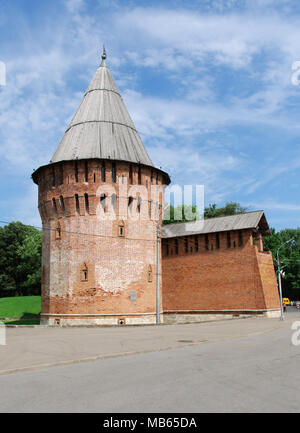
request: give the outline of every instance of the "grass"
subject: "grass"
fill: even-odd
[[[40,319],[25,320],[19,319],[21,320],[8,321],[2,322],[6,325],[40,325]]]
[[[41,311],[41,296],[26,296],[24,297],[18,297],[0,298],[0,318],[16,318],[25,319],[27,316],[29,320],[30,319],[39,320],[39,315]],[[28,325],[29,323],[27,320],[26,322]],[[31,316],[37,316],[35,317]]]

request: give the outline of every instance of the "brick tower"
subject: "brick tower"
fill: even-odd
[[[52,325],[96,325],[156,323],[156,277],[162,272],[156,267],[157,255],[161,250],[157,246],[157,226],[161,221],[163,201],[163,186],[170,183],[168,174],[154,167],[126,108],[115,83],[106,64],[106,54],[104,49],[101,64],[85,94],[79,107],[49,164],[41,167],[33,173],[32,178],[39,188],[39,209],[43,226],[42,273],[42,300],[41,323]]]

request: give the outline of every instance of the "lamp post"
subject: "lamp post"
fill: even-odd
[[[280,245],[278,249],[277,250],[277,257],[278,275],[278,281],[280,298],[281,314],[280,320],[283,321],[284,321],[283,305],[282,298],[282,293],[281,276],[280,263],[279,254],[279,250],[285,245],[295,240],[293,238],[289,240]]]

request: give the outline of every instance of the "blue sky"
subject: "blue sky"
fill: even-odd
[[[100,61],[101,49],[104,42],[108,55],[107,62],[143,141],[154,163],[170,173],[173,184],[205,184],[205,202],[222,205],[227,201],[237,201],[251,210],[264,209],[270,225],[277,229],[300,226],[300,87],[291,65],[300,60],[300,3],[295,0],[173,0],[166,1],[132,0],[0,0],[0,60],[6,64],[6,86],[0,87],[0,174],[1,178],[0,221],[20,220],[26,223],[40,225],[37,209],[37,188],[30,179],[32,171],[50,160]]]

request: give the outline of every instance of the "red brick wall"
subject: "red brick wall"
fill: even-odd
[[[195,251],[195,236],[188,236],[188,253],[185,252],[185,245],[184,238],[179,238],[179,254],[175,255],[174,239],[169,239],[169,253],[166,257],[166,240],[164,240],[162,265],[163,283],[163,311],[192,311],[203,310],[207,311],[226,310],[238,310],[242,311],[271,308],[279,308],[277,285],[274,279],[274,269],[271,265],[271,257],[265,254],[262,259],[257,251],[257,247],[253,246],[251,231],[246,230],[242,232],[243,240],[243,246],[239,246],[238,231],[231,231],[231,248],[227,248],[227,233],[219,233],[220,249],[216,248],[216,234],[209,234],[209,250],[205,250],[205,235],[198,235],[199,252]]]
[[[156,308],[156,229],[157,221],[141,217],[136,221],[126,220],[124,213],[118,211],[118,205],[122,199],[127,212],[127,190],[112,182],[112,162],[106,160],[106,183],[101,182],[101,161],[91,160],[88,164],[88,181],[85,180],[85,161],[78,161],[78,183],[75,174],[75,162],[69,162],[47,166],[38,172],[39,195],[39,208],[43,223],[42,314],[101,314],[154,313]],[[100,221],[97,214],[100,198],[96,194],[97,188],[102,185],[113,185],[116,189],[117,200],[117,214],[115,220]],[[146,186],[150,194],[151,183],[161,185],[168,181],[159,170],[153,169],[153,177],[149,167],[141,166],[141,184]],[[116,162],[117,177],[125,177],[129,182],[129,163]],[[141,207],[141,215],[147,216],[148,202],[151,198],[149,193],[148,200],[143,201]],[[138,184],[138,165],[133,164],[133,184]],[[81,274],[85,266],[88,271],[88,280],[84,281]],[[76,211],[75,193],[79,198],[80,212]],[[136,290],[136,303],[130,299],[130,292]],[[119,224],[124,227],[125,235],[119,237]],[[57,238],[56,230],[59,224],[62,238]],[[89,210],[85,205],[85,193],[89,198]],[[60,196],[64,198],[64,210],[61,205]],[[53,199],[55,199],[57,216],[54,209]],[[53,186],[53,169],[55,174],[55,185]],[[149,282],[149,269],[153,271]],[[163,199],[162,194],[159,201],[161,206]],[[152,209],[158,204],[154,202]]]
[[[266,308],[272,309],[280,307],[280,302],[279,295],[277,287],[277,283],[272,254],[271,252],[259,252],[256,248],[256,254],[260,276],[263,291],[265,299]]]

